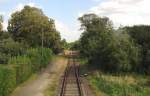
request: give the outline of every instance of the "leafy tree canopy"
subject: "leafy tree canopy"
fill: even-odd
[[[30,46],[35,47],[43,45],[45,47],[49,47],[53,49],[53,51],[57,51],[59,49],[60,45],[60,35],[57,31],[55,27],[54,20],[52,19],[50,19],[43,13],[41,9],[36,8],[34,7],[26,6],[20,11],[18,11],[14,13],[11,15],[11,20],[10,18],[8,26],[8,30],[12,35],[12,36],[15,41],[27,43]]]
[[[139,63],[141,63],[139,67],[140,67],[141,70],[145,72],[150,74],[150,26],[148,25],[135,25],[137,26],[125,27],[124,28],[128,33],[134,40],[136,43],[140,45],[142,50],[141,52],[142,56],[141,55],[142,62]]]
[[[106,17],[100,17],[94,14],[86,14],[79,18],[79,19],[81,23],[81,29],[84,30],[83,34],[81,35],[80,42],[80,50],[84,57],[87,57],[89,61],[89,64],[91,64],[97,68],[99,68],[103,70],[112,72],[115,71],[119,72],[120,71],[129,71],[133,69],[135,69],[136,66],[138,66],[139,54],[138,55],[139,49],[133,41],[128,34],[125,34],[124,30],[116,30],[120,32],[115,32],[117,31],[113,29],[112,22]]]

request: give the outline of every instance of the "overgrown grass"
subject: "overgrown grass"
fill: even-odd
[[[81,74],[88,73],[88,75],[87,79],[88,79],[91,86],[95,94],[95,96],[150,96],[150,76],[142,75],[134,73],[130,74],[129,73],[119,74],[113,74],[100,72],[100,70],[91,70],[87,65],[87,64],[86,60],[82,59],[81,62]]]
[[[138,78],[132,77],[132,80],[130,75],[129,77],[127,76],[115,76],[102,74],[100,75],[89,76],[88,78],[91,84],[91,85],[96,87],[97,91],[100,91],[106,94],[106,96],[149,96],[150,92],[150,87],[147,86],[143,84],[145,82],[141,82]],[[144,78],[148,80],[148,76],[147,78]],[[142,76],[141,78],[143,79]],[[146,81],[145,84],[147,83]]]
[[[55,80],[52,81],[52,85],[51,83],[48,88],[45,90],[44,95],[45,96],[55,96],[56,95],[56,91],[58,84],[57,82],[59,82],[58,77],[52,78]]]

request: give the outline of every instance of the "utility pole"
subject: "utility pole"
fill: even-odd
[[[41,30],[42,34],[41,32],[42,37],[41,40],[42,38],[41,42],[42,46],[42,51],[41,49],[42,52],[41,54],[42,58],[41,56],[42,60],[43,63],[43,52],[44,42],[43,38],[44,40],[44,31],[42,26],[41,25],[42,29]],[[40,71],[42,67],[40,64]]]
[[[44,37],[44,33],[43,28],[42,26],[42,58],[43,56],[43,52],[44,40],[43,41]]]

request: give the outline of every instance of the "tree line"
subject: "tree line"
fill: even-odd
[[[24,50],[28,48],[35,48],[40,47],[51,48],[53,52],[57,54],[58,53],[63,50],[63,47],[65,40],[61,40],[60,34],[55,27],[55,23],[53,19],[46,16],[41,9],[35,8],[37,7],[24,6],[24,8],[20,11],[19,11],[12,13],[10,18],[9,19],[8,24],[7,31],[3,31],[2,29],[3,29],[2,25],[3,19],[1,15],[0,22],[0,63],[8,63],[5,61],[9,61],[7,59],[12,56],[16,56],[24,53]]]
[[[100,17],[94,14],[86,14],[79,18],[79,20],[81,24],[81,30],[83,30],[83,32],[79,40],[74,43],[73,49],[77,49],[81,52],[82,57],[87,58],[89,65],[97,69],[107,72],[120,72],[136,72],[150,74],[150,26],[146,25],[140,25],[130,26],[121,27],[117,29],[114,28],[113,25],[112,21],[107,17]]]
[[[58,53],[64,49],[66,45],[66,41],[65,40],[61,40],[60,34],[55,27],[55,23],[53,19],[48,17],[44,14],[42,10],[37,8],[28,6],[24,6],[24,8],[20,11],[18,11],[12,14],[8,22],[8,24],[7,31],[4,31],[3,28],[2,24],[3,20],[2,16],[0,16],[0,96],[10,96],[11,92],[19,85],[29,78],[32,74],[40,71],[47,66],[50,62],[53,56],[53,55]]]

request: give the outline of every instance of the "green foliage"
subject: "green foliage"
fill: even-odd
[[[69,49],[74,50],[79,50],[80,48],[80,41],[79,40],[74,42],[69,43]]]
[[[79,19],[81,23],[81,29],[85,30],[84,31],[80,39],[80,43],[79,43],[81,47],[80,48],[81,53],[83,56],[88,58],[90,65],[105,71],[113,72],[130,71],[138,66],[139,62],[139,55],[140,57],[139,51],[140,51],[138,47],[133,41],[128,34],[126,34],[123,32],[121,32],[125,30],[116,30],[119,31],[118,33],[113,29],[111,21],[106,17],[100,18],[102,17],[99,17],[94,14],[87,14],[80,18]]]
[[[26,46],[20,43],[16,42],[11,38],[7,38],[5,39],[3,38],[0,43],[0,63],[3,64],[7,64],[9,58],[13,56],[21,55],[25,53],[25,49],[28,48]]]
[[[16,56],[18,57],[13,57],[9,60],[8,64],[12,64],[16,67],[14,67],[16,71],[16,80],[17,84],[19,84],[28,79],[29,75],[30,76],[32,72],[31,64],[32,64],[30,59],[26,56]]]
[[[25,43],[32,47],[38,47],[44,45],[42,46],[50,48],[56,53],[57,53],[61,46],[61,40],[59,32],[57,32],[55,27],[54,20],[50,19],[43,13],[41,9],[35,8],[36,7],[25,6],[24,9],[18,12],[16,12],[11,15],[11,19],[9,20],[8,29],[8,30],[11,34],[14,40],[16,41]]]
[[[146,25],[135,25],[137,26],[129,27],[125,27],[125,28],[132,38],[134,38],[134,39],[136,42],[144,47],[145,47],[149,48],[150,46],[150,41],[149,43],[150,37],[150,26]]]
[[[138,25],[140,26],[127,27],[123,28],[126,29],[129,35],[133,38],[135,42],[141,46],[141,50],[142,50],[141,52],[142,56],[141,54],[141,59],[142,59],[140,63],[142,64],[139,66],[139,68],[140,70],[145,72],[146,73],[150,74],[150,50],[149,52],[150,48],[150,41],[149,43],[150,39],[150,26],[142,25]]]
[[[18,11],[12,14],[10,19],[9,20],[8,28],[8,32],[6,32],[2,31],[2,23],[3,21],[0,15],[0,67],[0,96],[10,96],[10,94],[15,88],[17,86],[21,83],[28,79],[31,75],[32,73],[40,71],[41,69],[46,67],[49,63],[52,57],[53,53],[57,53],[61,50],[63,43],[65,48],[65,46],[66,42],[61,42],[61,38],[59,33],[56,29],[55,27],[54,20],[53,20],[49,18],[43,13],[41,9],[36,8],[34,7],[26,6],[20,11]]]
[[[49,60],[51,60],[52,56],[52,51],[50,49],[44,48],[35,48],[37,49],[33,49],[27,50],[27,55],[30,59],[32,63],[32,67],[33,71],[39,71],[39,69],[43,68],[44,66],[45,68],[48,63],[49,65]]]
[[[0,52],[0,64],[7,64],[8,61],[10,57],[11,56],[4,53]]]
[[[1,45],[3,46],[0,47],[0,51],[6,54],[10,54],[12,56],[22,55],[23,54],[25,50],[25,46],[23,44],[16,42],[14,42],[12,38],[7,38],[9,39],[5,39],[1,41]]]
[[[0,31],[0,40],[2,40],[6,39],[11,38],[10,34],[6,31],[2,31],[1,33]]]
[[[133,84],[123,84],[118,82],[118,83],[111,81],[106,80],[102,77],[101,76],[97,77],[96,76],[91,78],[90,77],[90,81],[94,87],[95,85],[97,89],[98,87],[98,91],[100,91],[106,94],[106,96],[148,96],[150,93],[150,88],[147,88],[149,87]]]
[[[61,42],[62,46],[62,50],[69,49],[68,46],[68,44],[64,38]]]
[[[10,93],[13,91],[16,86],[16,74],[14,68],[12,66],[8,66],[0,65],[0,96],[10,96]]]
[[[29,78],[29,75],[30,77],[32,73],[39,71],[43,68],[47,66],[45,65],[48,65],[52,57],[52,51],[50,49],[46,48],[31,48],[33,49],[28,49],[24,55],[16,56],[10,58],[7,65],[1,65],[0,68],[0,96],[10,96],[10,94],[15,88],[15,87]]]

